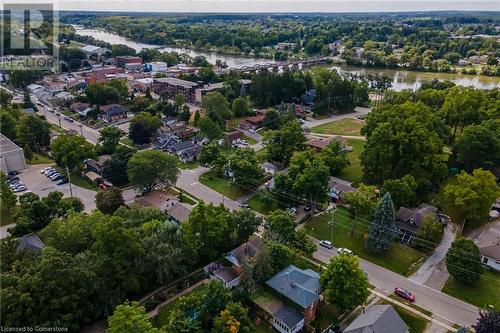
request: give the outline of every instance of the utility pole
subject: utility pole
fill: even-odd
[[[66,170],[68,181],[70,191],[70,195],[72,199],[73,198],[72,187],[70,177],[69,169],[67,165],[66,166]]]
[[[79,123],[78,122],[78,126],[80,129],[81,136],[83,137],[83,131],[82,130],[83,124]]]
[[[333,232],[335,221],[335,214],[337,209],[337,205],[334,210],[332,212],[332,218],[330,222],[328,222],[329,225],[331,230],[330,241],[331,242],[333,243]]]

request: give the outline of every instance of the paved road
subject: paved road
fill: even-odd
[[[181,173],[176,185],[180,188],[198,198],[202,200],[206,203],[211,203],[218,204],[222,203],[231,210],[239,209],[239,203],[233,200],[226,197],[214,190],[200,183],[198,179],[202,174],[208,172],[210,169],[203,167],[199,167],[192,170],[181,170]]]
[[[371,263],[360,258],[360,266],[366,272],[371,284],[385,292],[390,293],[398,286],[409,290],[416,295],[416,299],[415,304],[425,309],[430,311],[436,316],[444,321],[468,326],[469,327],[477,321],[479,308],[459,300],[426,286],[419,284],[391,271]],[[326,263],[333,257],[337,255],[336,248],[328,249],[318,246],[317,250],[314,254],[314,258]],[[315,240],[317,244],[320,242]]]

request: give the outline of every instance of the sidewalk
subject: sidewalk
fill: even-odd
[[[453,332],[457,330],[453,327],[434,318],[426,314],[425,314],[418,310],[401,302],[387,296],[373,289],[370,289],[371,293],[385,300],[417,315],[425,319],[430,322],[440,326],[448,331],[449,331]]]

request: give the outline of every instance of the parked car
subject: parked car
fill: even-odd
[[[415,300],[415,296],[410,292],[409,291],[399,287],[396,287],[394,291],[394,294],[410,302],[414,302]]]
[[[304,212],[310,212],[311,211],[311,207],[309,206],[305,206],[304,208]]]
[[[5,181],[9,184],[20,180],[21,179],[17,176],[12,176],[14,177],[10,177]]]
[[[20,186],[16,188],[17,189],[13,191],[17,193],[19,192],[22,192],[27,190],[27,187],[23,185],[24,186]]]
[[[74,121],[71,117],[67,116],[64,116],[64,119],[70,122],[73,122]]]
[[[296,215],[297,211],[298,210],[294,207],[292,207],[288,209],[288,212],[293,215]]]
[[[57,183],[57,185],[62,185],[68,183],[68,179],[64,177],[61,177]]]
[[[245,203],[242,203],[238,206],[241,208],[248,208],[249,206],[249,205]]]
[[[8,176],[14,176],[18,174],[18,172],[14,170],[13,170],[9,172],[8,171]]]
[[[51,174],[50,178],[53,182],[54,181],[58,180],[62,178],[61,174],[57,173],[56,173],[52,175]]]
[[[252,134],[255,133],[255,130],[251,128],[247,130],[249,131],[248,132]]]
[[[344,254],[351,255],[353,254],[352,250],[345,248],[338,248],[337,251],[338,254]]]
[[[333,246],[331,242],[327,240],[321,240],[319,244],[321,245],[319,246],[322,246],[326,248],[331,249],[333,248]]]
[[[53,169],[51,169],[44,172],[44,174],[48,177],[49,177],[53,174],[57,173],[57,171]]]
[[[40,169],[40,173],[42,174],[46,173],[44,172],[53,168],[50,167],[47,167]]]

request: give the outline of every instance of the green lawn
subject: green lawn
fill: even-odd
[[[247,141],[250,145],[256,144],[257,142],[257,141],[250,137],[246,135],[243,135],[243,139]]]
[[[277,332],[268,321],[260,321],[262,322],[258,325],[257,326],[254,322],[255,331],[253,332],[258,333],[275,333]]]
[[[50,164],[54,163],[54,161],[48,157],[44,155],[36,153],[34,153],[32,159],[27,162],[32,165],[41,164]]]
[[[364,237],[368,232],[369,228],[364,221],[356,223],[353,236],[351,237],[352,220],[347,210],[342,208],[338,210],[335,216],[335,224],[333,230],[333,234],[332,241],[335,247],[343,247],[351,249],[355,254],[364,259],[402,275],[406,275],[413,264],[421,260],[424,256],[413,249],[394,242],[389,251],[384,255],[377,255],[366,252],[364,248]],[[331,213],[327,213],[313,219],[304,226],[305,230],[314,238],[319,239],[330,240],[331,236],[331,229],[328,223],[332,217]]]
[[[340,120],[327,123],[313,127],[311,130],[312,133],[326,134],[347,135],[360,136],[360,131],[364,124],[364,122],[358,119],[350,118],[345,118]]]
[[[184,162],[179,162],[179,168],[185,170],[191,170],[196,168],[199,167],[199,163],[198,163],[195,161],[189,161],[191,162],[182,163]]]
[[[219,177],[214,171],[210,171],[200,176],[199,181],[206,186],[207,186],[229,198],[234,200],[245,194],[242,190],[234,186],[232,186],[231,182],[225,179]]]
[[[450,276],[446,282],[442,290],[445,293],[469,303],[476,305],[478,307],[483,308],[489,304],[493,305],[497,311],[500,310],[500,273],[487,270],[476,284],[472,285],[467,285],[455,280]]]
[[[0,208],[0,226],[8,225],[14,223],[14,216],[13,218],[15,208],[11,209],[10,211],[7,209]]]
[[[71,173],[70,176],[70,180],[71,184],[87,189],[95,191],[97,191],[97,186],[81,176],[80,174],[75,173]],[[54,168],[59,172],[62,176],[67,177],[66,169],[59,167]]]
[[[409,333],[422,333],[425,331],[428,321],[425,319],[403,308],[383,300],[380,304],[391,304],[396,311],[409,328]]]
[[[356,184],[361,182],[363,175],[362,167],[361,166],[360,155],[362,151],[364,146],[364,141],[362,140],[351,139],[347,140],[348,145],[353,146],[353,151],[348,154],[349,159],[351,164],[345,168],[341,172],[338,177],[340,178]]]
[[[273,211],[279,208],[278,206],[278,202],[272,197],[272,194],[267,192],[268,191],[262,191],[264,192],[260,192],[256,195],[247,201],[247,203],[249,207],[258,212],[264,215],[267,215]],[[267,201],[262,199],[266,195],[270,196],[271,200]]]
[[[168,317],[171,310],[175,307],[177,302],[178,302],[179,298],[175,299],[175,300],[161,308],[157,317],[151,319],[153,323],[156,327],[161,327],[166,324],[167,324]],[[194,293],[199,293],[203,292],[206,288],[206,286],[204,285],[200,285],[194,289],[189,293],[188,293],[183,296],[187,296]]]

